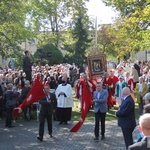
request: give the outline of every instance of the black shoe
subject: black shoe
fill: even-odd
[[[63,122],[59,122],[60,126]]]
[[[11,126],[8,126],[8,128],[12,128],[16,126],[9,125]]]
[[[38,135],[37,139],[42,142],[43,140],[43,138],[39,136]]]
[[[33,116],[29,116],[31,117],[29,118],[34,120],[35,118]]]
[[[104,140],[105,138],[104,134],[101,138],[101,140]]]
[[[67,121],[66,123],[65,121],[65,125],[68,125]]]
[[[24,120],[26,121],[30,121],[31,120],[27,117],[26,116]]]
[[[96,137],[95,136],[94,141],[99,141],[99,139],[100,138]]]
[[[51,133],[50,136],[51,139],[53,137]]]

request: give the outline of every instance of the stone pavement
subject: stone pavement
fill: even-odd
[[[32,120],[28,122],[22,120],[18,120],[14,123],[12,124],[16,126],[13,128],[5,128],[4,125],[4,120],[0,120],[0,150],[124,150],[125,148],[121,130],[117,125],[117,121],[116,120],[112,121],[106,121],[106,139],[102,141],[100,140],[97,142],[93,141],[94,135],[94,122],[85,121],[83,125],[77,133],[72,133],[68,131],[72,128],[71,127],[77,122],[71,122],[70,121],[68,125],[59,125],[57,121],[53,121],[53,138],[49,138],[47,131],[47,124],[45,124],[45,132],[43,142],[37,141],[36,136],[37,138],[38,132],[38,123],[36,120]]]

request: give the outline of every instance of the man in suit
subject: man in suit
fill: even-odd
[[[3,113],[4,104],[3,95],[3,91],[1,83],[0,85],[0,119],[2,117]]]
[[[30,81],[29,80],[25,80],[24,82],[25,84],[23,88],[22,87],[21,96],[21,103],[24,101],[27,96],[27,95],[29,92],[31,88],[30,85]],[[25,107],[23,111],[24,111],[24,119],[29,121],[31,118],[31,105],[30,105],[26,107]],[[28,109],[29,111],[29,115],[27,115]]]
[[[94,140],[96,141],[99,140],[99,120],[101,120],[101,140],[105,139],[105,122],[106,112],[108,111],[107,104],[108,92],[107,90],[102,88],[102,83],[97,83],[96,87],[96,91],[94,91],[93,96],[94,109],[95,117],[95,131],[94,129],[95,136]]]
[[[128,146],[133,144],[133,140],[132,133],[136,125],[135,116],[135,105],[133,100],[130,94],[130,89],[128,87],[124,87],[122,90],[123,101],[119,109],[116,113],[116,115],[118,118],[118,126],[120,126],[122,130],[123,135],[126,147],[127,150],[128,148]]]
[[[139,120],[139,129],[143,132],[144,136],[144,137],[141,141],[134,144],[130,146],[129,146],[128,150],[150,150],[150,115],[149,113],[145,113],[147,114],[142,115]]]
[[[5,127],[12,128],[10,127],[15,127],[13,126],[12,125],[12,116],[13,110],[16,106],[16,102],[15,98],[20,94],[16,91],[13,91],[12,88],[13,88],[13,84],[12,83],[8,83],[10,84],[7,84],[7,91],[5,92],[6,106],[6,116]]]
[[[56,101],[57,103],[56,98],[54,93],[50,93],[50,88],[49,84],[46,84],[44,87],[45,93],[46,95],[47,96],[38,102],[41,104],[41,108],[39,118],[39,136],[36,138],[40,141],[43,141],[44,129],[45,119],[47,119],[48,131],[51,138],[52,136],[52,114],[55,109],[57,105],[56,103]]]
[[[32,79],[31,75],[32,69],[32,64],[30,60],[30,55],[29,51],[26,50],[25,52],[25,56],[23,60],[23,71],[24,71],[26,75],[26,79],[30,81],[31,84]]]

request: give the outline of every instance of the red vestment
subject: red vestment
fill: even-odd
[[[118,81],[119,81],[118,77],[114,76],[109,76],[109,81],[110,79],[109,83],[110,81],[111,85],[109,89],[110,102],[111,101],[115,106],[116,102],[112,100],[112,96],[114,96],[115,92],[115,86]]]
[[[111,106],[113,106],[112,96],[111,92],[110,87],[111,86],[113,81],[112,80],[111,78],[104,78],[103,81],[103,87],[105,87],[108,91],[108,96],[107,105],[109,109]]]
[[[93,91],[93,85],[90,79],[86,80],[88,79],[81,79],[80,78],[79,83],[77,87],[78,88],[77,91],[76,97],[77,95],[80,99],[81,97],[81,117],[79,121],[70,131],[71,132],[77,132],[79,130],[83,123],[87,115],[88,111],[92,104],[93,95],[92,97]]]
[[[128,78],[127,80],[127,77],[125,81],[127,82],[128,86],[130,89],[131,90],[135,89],[134,88],[134,82],[133,78]]]

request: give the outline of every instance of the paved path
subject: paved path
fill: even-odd
[[[15,127],[13,128],[5,128],[4,125],[4,121],[0,121],[0,150],[124,150],[125,148],[121,130],[117,125],[117,121],[106,121],[106,139],[102,141],[101,140],[97,142],[93,141],[94,135],[94,122],[85,122],[83,126],[81,128],[77,133],[72,133],[68,131],[72,128],[71,127],[75,124],[75,122],[71,122],[70,121],[68,125],[59,125],[58,122],[54,121],[53,124],[53,138],[49,138],[48,134],[47,133],[47,124],[45,124],[45,133],[44,137],[43,142],[37,141],[36,137],[38,134],[38,124],[39,123],[34,120],[27,122],[20,120],[19,120],[14,123]]]

